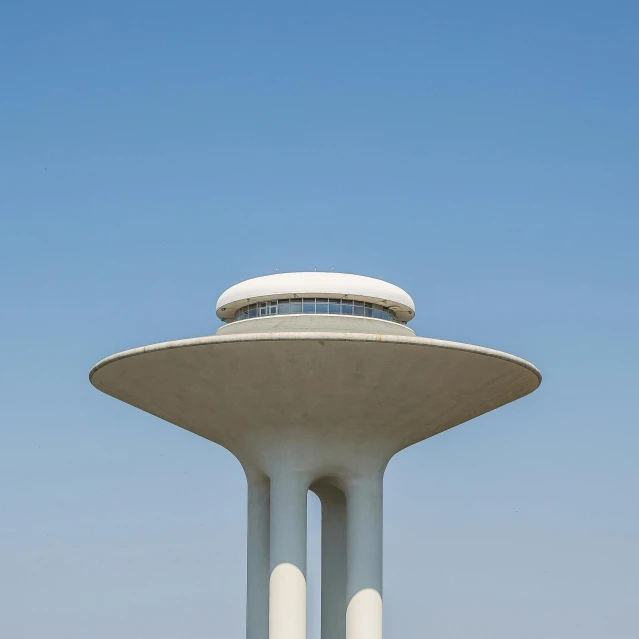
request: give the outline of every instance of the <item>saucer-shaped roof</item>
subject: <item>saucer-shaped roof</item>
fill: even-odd
[[[295,272],[269,275],[250,279],[239,283],[226,290],[219,298],[216,305],[216,313],[219,318],[226,321],[234,319],[237,309],[254,302],[292,297],[329,297],[350,298],[382,305],[393,309],[398,320],[406,322],[415,316],[415,305],[409,294],[399,287],[383,280],[360,275],[330,272]]]

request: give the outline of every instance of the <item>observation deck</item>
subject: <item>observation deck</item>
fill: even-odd
[[[296,272],[270,275],[246,280],[229,288],[219,297],[216,307],[216,315],[227,323],[276,315],[335,315],[371,318],[405,324],[415,316],[415,305],[409,294],[400,288],[383,280],[359,275],[329,272]]]

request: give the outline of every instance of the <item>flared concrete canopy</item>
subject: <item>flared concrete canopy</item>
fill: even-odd
[[[369,459],[387,458],[404,448],[533,392],[542,380],[535,366],[515,356],[481,347],[426,338],[366,334],[310,333],[272,333],[208,337],[169,342],[123,352],[100,361],[89,374],[95,388],[221,445],[233,452],[242,462],[262,468],[270,452],[292,441],[318,464],[344,472],[356,461],[359,468]]]

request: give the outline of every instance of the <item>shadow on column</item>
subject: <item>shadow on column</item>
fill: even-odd
[[[247,588],[246,611],[246,639],[268,639],[269,627],[269,589],[270,567],[270,480],[264,475],[250,468],[245,470],[248,485],[247,544]]]
[[[345,639],[346,629],[346,498],[342,490],[335,486],[330,479],[324,478],[311,485],[311,490],[320,498],[322,511],[321,546],[321,639]]]

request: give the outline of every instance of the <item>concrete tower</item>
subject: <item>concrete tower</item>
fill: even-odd
[[[156,344],[118,353],[98,362],[89,375],[95,388],[221,445],[235,455],[245,470],[248,486],[247,639],[305,639],[306,631],[307,493],[316,492],[322,504],[322,639],[382,639],[382,500],[384,471],[391,458],[402,449],[531,393],[540,385],[541,375],[529,362],[505,353],[471,345],[418,337],[407,325],[416,312],[412,298],[397,286],[369,277],[337,273],[308,272],[276,274],[244,281],[223,292],[217,303],[217,316],[226,323],[212,336]]]

